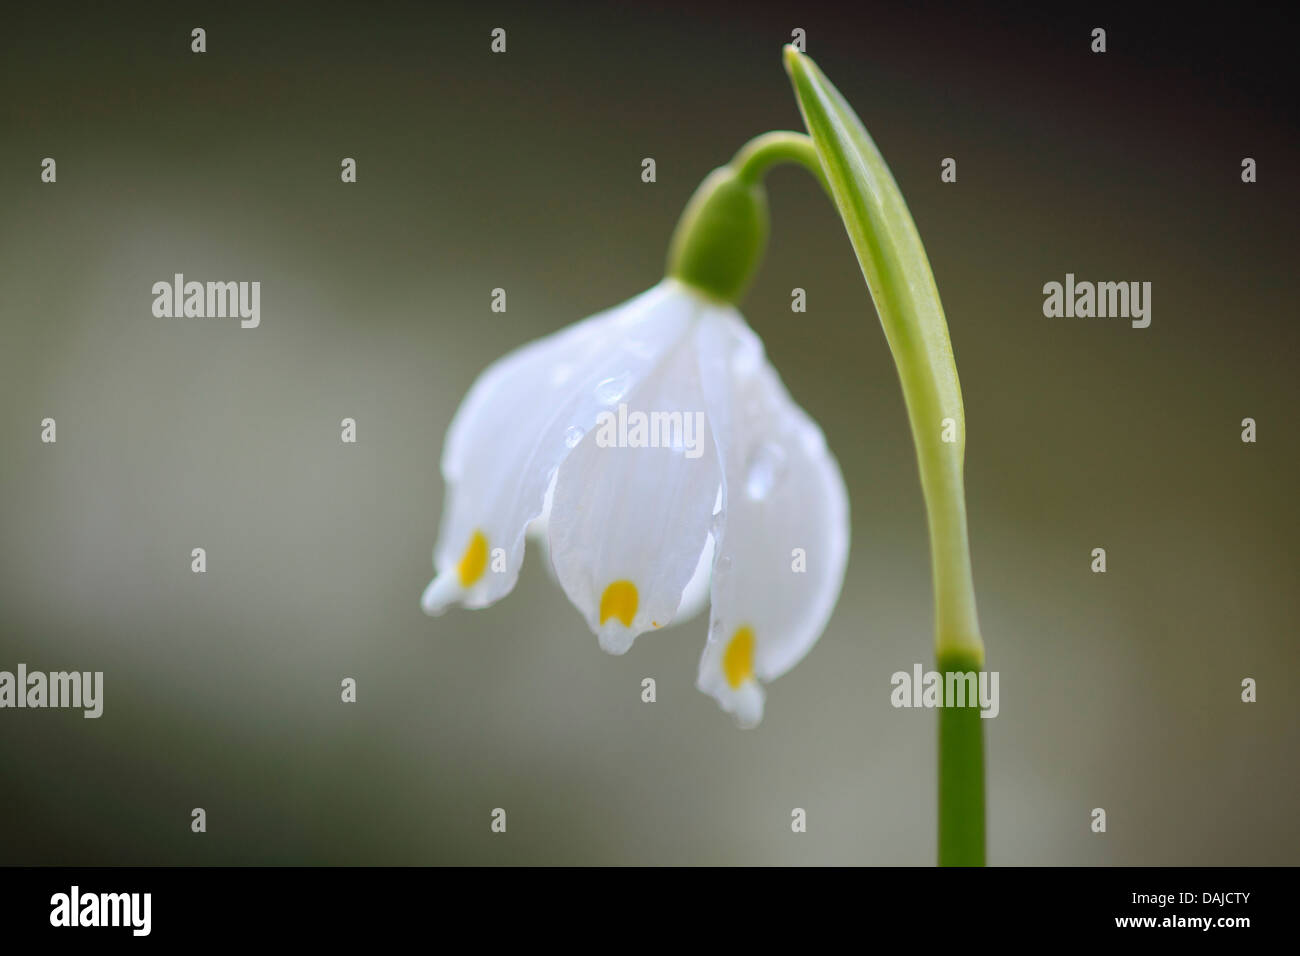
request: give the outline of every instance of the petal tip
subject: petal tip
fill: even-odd
[[[700,691],[714,698],[721,710],[731,715],[739,729],[747,730],[756,728],[761,722],[764,714],[765,690],[758,680],[752,678],[733,689],[722,675],[701,673],[696,685]]]
[[[761,723],[764,711],[764,691],[757,681],[751,679],[731,694],[729,699],[723,706],[734,718],[739,729],[745,730],[754,729]]]
[[[626,654],[633,645],[637,632],[617,621],[610,621],[596,630],[599,644],[603,651],[618,656]]]
[[[461,590],[455,581],[455,572],[441,572],[429,584],[422,593],[420,601],[421,607],[425,614],[431,616],[440,616],[452,602],[456,600]]]

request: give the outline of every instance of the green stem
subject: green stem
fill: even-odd
[[[983,670],[984,648],[977,617],[968,540],[963,473],[966,432],[962,398],[946,320],[925,250],[905,201],[883,157],[853,109],[811,59],[787,45],[785,65],[835,203],[858,258],[898,371],[913,437],[928,520],[935,610],[935,648],[940,672]],[[981,864],[984,859],[984,797],[982,732],[979,707],[942,708],[940,720],[939,860],[941,864]]]
[[[730,164],[741,180],[749,184],[757,184],[772,166],[785,163],[801,165],[816,177],[829,195],[830,189],[820,163],[815,146],[808,135],[790,131],[770,131],[752,139],[736,153]]]
[[[944,707],[939,709],[939,854],[938,861],[940,866],[983,866],[985,861],[985,829],[983,738],[983,720],[979,707]],[[938,673],[979,671],[981,665],[974,656],[964,651],[939,653],[937,660]]]
[[[984,654],[977,620],[969,552],[962,461],[964,435],[953,442],[944,442],[940,422],[949,416],[964,429],[960,393],[947,392],[930,366],[932,343],[908,323],[907,303],[889,303],[895,292],[888,282],[871,287],[877,301],[887,300],[881,314],[894,320],[885,329],[898,366],[916,450],[927,512],[936,614],[936,643],[938,673],[980,671],[984,666]],[[939,714],[939,865],[976,866],[985,864],[985,822],[982,718],[978,707],[942,707]],[[779,130],[756,137],[738,152],[730,165],[745,184],[757,184],[769,168],[779,163],[796,163],[813,172],[829,195],[833,196],[811,137]]]

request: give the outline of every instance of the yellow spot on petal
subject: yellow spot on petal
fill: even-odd
[[[638,607],[638,593],[635,584],[627,580],[618,580],[610,584],[603,593],[600,605],[600,621],[602,625],[612,617],[622,622],[626,627],[630,627]]]
[[[486,569],[489,555],[488,541],[482,532],[475,530],[458,564],[458,577],[462,587],[468,588],[481,578]]]
[[[753,656],[755,641],[753,630],[748,626],[743,626],[735,632],[723,655],[722,665],[724,674],[731,688],[738,689],[753,677]]]

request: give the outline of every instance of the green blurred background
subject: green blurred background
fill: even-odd
[[[1236,5],[1231,18],[1169,22],[1131,12],[786,6],[168,5],[13,10],[3,32],[0,137],[0,668],[104,670],[105,712],[0,711],[0,863],[185,863],[931,863],[935,854],[935,713],[889,707],[889,674],[931,660],[930,582],[923,508],[896,372],[837,215],[802,170],[780,169],[769,178],[774,239],[744,309],[794,396],[822,425],[851,489],[853,544],[845,590],[827,632],[805,661],[770,687],[763,726],[745,733],[693,686],[706,618],[642,638],[627,657],[606,656],[532,551],[517,590],[492,609],[428,619],[419,610],[443,497],[438,462],[445,427],[476,374],[504,351],[634,295],[659,279],[670,230],[696,183],[754,133],[801,123],[779,57],[794,27],[873,133],[912,207],[944,300],[967,403],[971,540],[989,667],[1001,671],[1001,716],[987,723],[990,862],[1004,864],[1269,864],[1300,862],[1297,792],[1295,157],[1292,57],[1278,24]],[[1042,317],[1042,285],[1069,271],[1081,279],[1153,282],[1153,324]],[[152,317],[150,285],[172,277],[262,281],[262,324]],[[1091,27],[1107,27],[1110,53],[1089,53]],[[808,315],[791,316],[790,289],[807,289]],[[1241,157],[1258,159],[1259,183],[1240,183]],[[339,442],[341,418],[358,420],[358,445]],[[342,157],[358,159],[358,183],[339,183]],[[339,703],[342,677],[358,679],[358,703]],[[1107,548],[1109,573],[1089,573],[1092,548]],[[208,833],[190,833],[190,808],[207,809]],[[492,808],[508,810],[508,834],[488,831]],[[58,184],[38,181],[43,157],[58,160]],[[58,444],[38,440],[43,417],[58,419]],[[207,29],[207,54],[189,53],[192,27]],[[509,312],[489,311],[491,288],[507,288]],[[641,678],[658,680],[658,704],[640,702]],[[808,810],[808,833],[790,833],[791,808]],[[1108,833],[1089,832],[1091,808],[1107,809]],[[1259,703],[1239,702],[1245,676],[1259,681]],[[509,31],[505,56],[488,51],[495,26]],[[958,183],[940,183],[939,162],[957,159]],[[1239,441],[1245,416],[1258,420],[1258,444]],[[191,574],[190,549],[202,546],[209,572]],[[658,182],[640,182],[645,156],[657,159]]]

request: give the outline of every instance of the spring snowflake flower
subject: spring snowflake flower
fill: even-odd
[[[713,301],[676,278],[668,278],[640,296],[509,354],[489,367],[471,388],[448,430],[441,466],[448,494],[435,555],[437,574],[421,598],[424,611],[437,615],[453,602],[480,609],[507,595],[519,576],[530,522],[545,535],[557,580],[609,653],[626,653],[636,636],[690,615],[697,594],[710,584],[712,613],[697,684],[743,725],[752,726],[762,717],[763,683],[778,677],[802,659],[823,631],[841,589],[849,545],[848,505],[843,479],[818,426],[791,400],[756,336],[734,307]]]
[[[638,297],[511,353],[488,368],[473,385],[450,426],[441,462],[448,495],[435,555],[436,576],[423,595],[423,609],[435,615],[453,603],[482,608],[508,594],[518,578],[529,528],[543,535],[554,575],[608,652],[624,654],[639,634],[691,617],[706,598],[713,606],[697,684],[745,727],[757,724],[763,713],[763,682],[774,680],[803,658],[824,630],[842,585],[849,544],[848,504],[843,479],[818,427],[791,399],[736,306],[760,262],[769,230],[762,171],[794,152],[815,166],[808,138],[781,133],[758,138],[704,180],[684,211],[671,243],[666,279]]]

